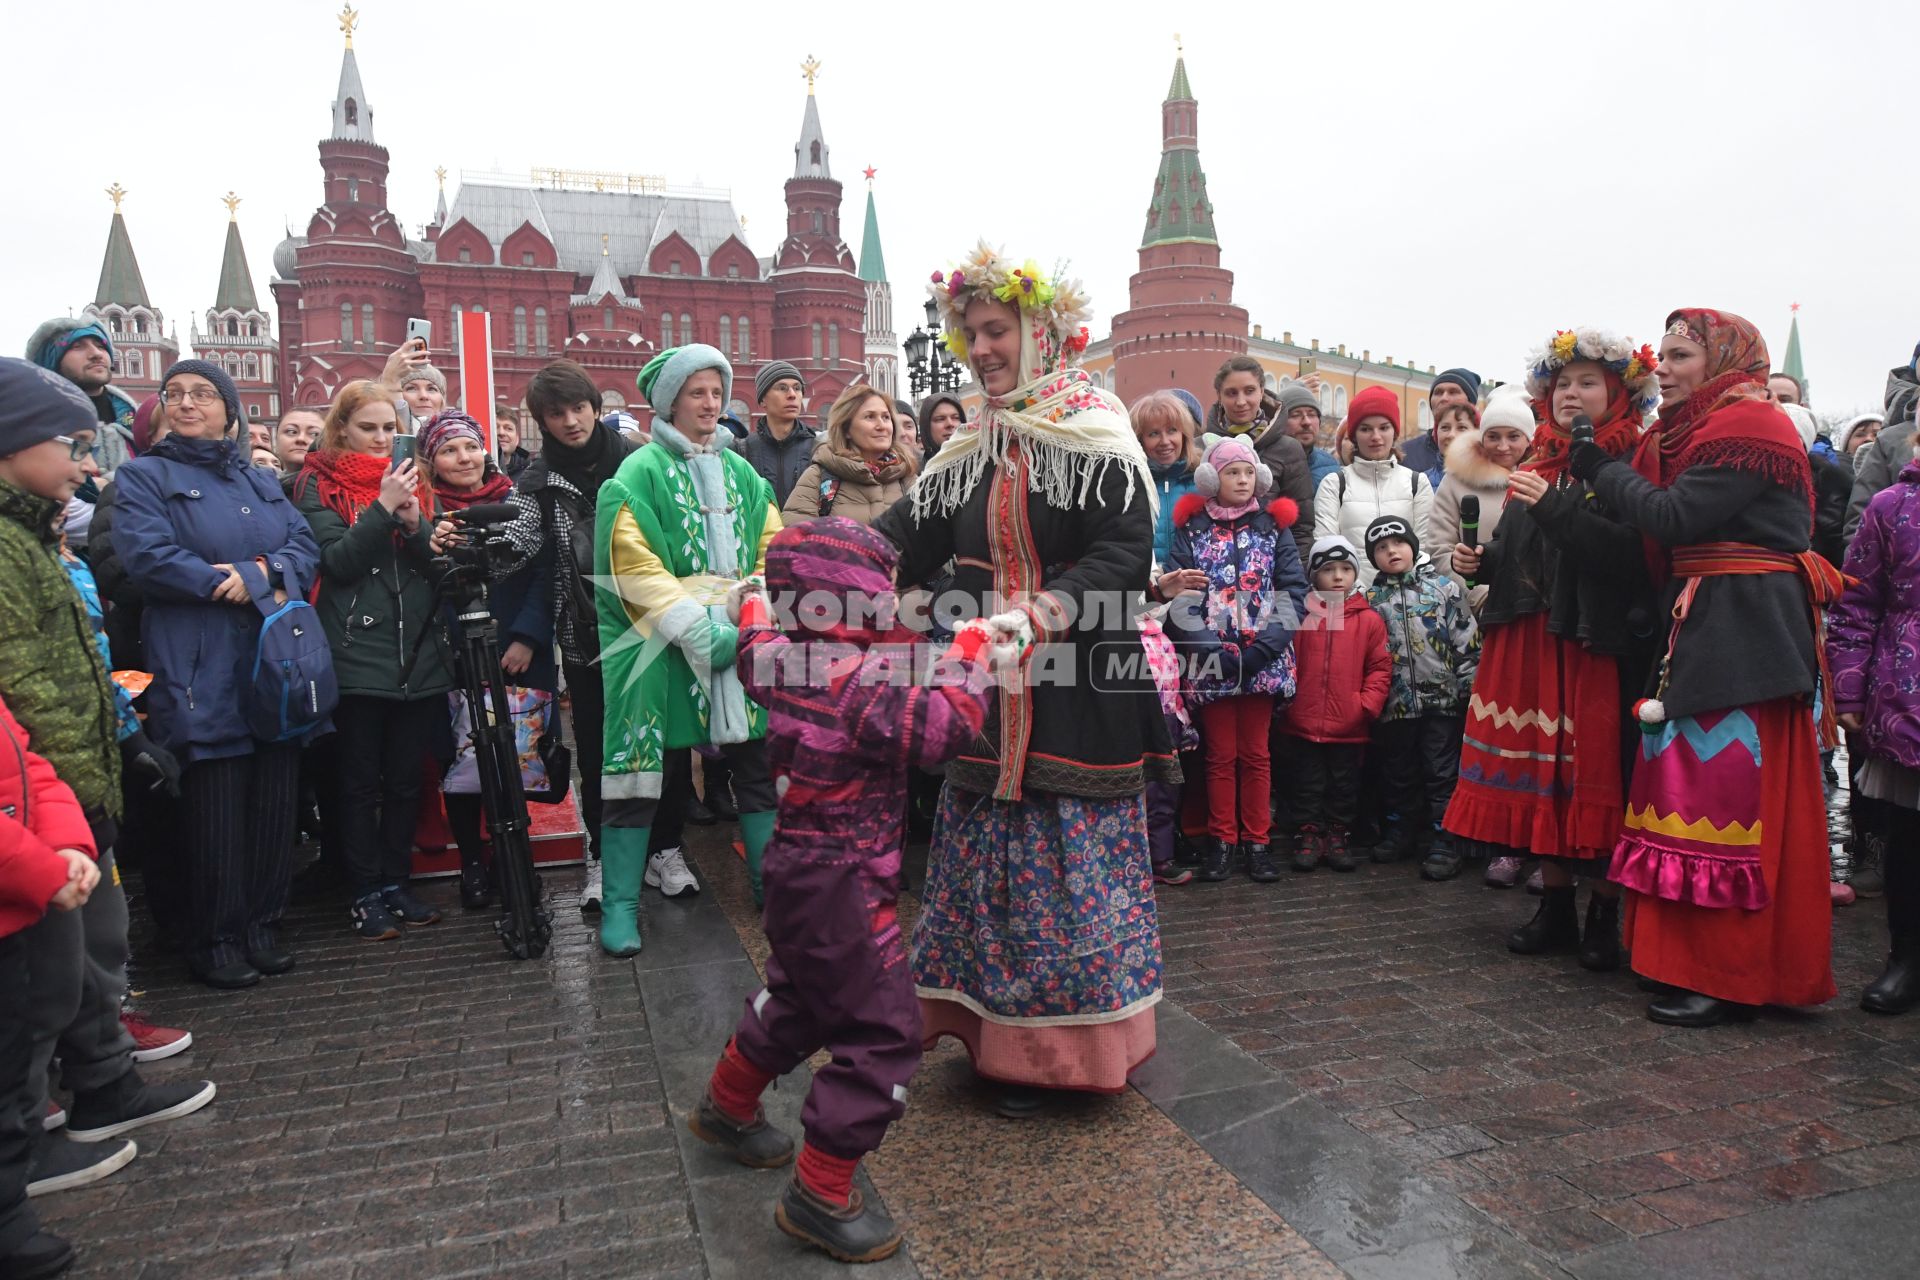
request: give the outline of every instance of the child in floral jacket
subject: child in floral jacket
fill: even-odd
[[[1384,620],[1394,671],[1390,697],[1372,737],[1383,756],[1384,774],[1397,818],[1372,856],[1376,862],[1392,862],[1424,846],[1430,850],[1421,871],[1429,879],[1447,879],[1457,874],[1463,859],[1441,826],[1455,786],[1467,705],[1478,662],[1480,636],[1460,585],[1421,558],[1418,538],[1407,520],[1389,514],[1369,523],[1365,547],[1378,575],[1366,594],[1369,603]]]
[[[1293,697],[1296,679],[1292,640],[1304,606],[1306,583],[1295,539],[1287,532],[1299,517],[1295,503],[1282,497],[1262,507],[1260,500],[1272,487],[1272,473],[1243,438],[1213,437],[1195,474],[1196,491],[1176,503],[1169,568],[1205,574],[1205,597],[1181,596],[1170,619],[1200,659],[1185,700],[1200,721],[1205,756],[1210,838],[1198,878],[1218,882],[1229,876],[1237,842],[1244,843],[1249,877],[1262,883],[1277,880],[1281,872],[1271,850],[1271,770],[1269,736],[1275,703]]]

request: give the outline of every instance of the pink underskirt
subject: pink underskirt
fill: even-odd
[[[1714,909],[1762,910],[1772,902],[1757,853],[1724,857],[1670,848],[1640,835],[1623,835],[1618,842],[1607,878],[1639,893],[1667,901]]]
[[[978,1075],[1004,1083],[1115,1094],[1125,1090],[1128,1074],[1153,1054],[1156,1042],[1154,1010],[1151,1006],[1123,1020],[1106,1023],[1028,1026],[988,1021],[956,1001],[922,999],[923,1045],[930,1050],[942,1036],[951,1035],[965,1046]]]

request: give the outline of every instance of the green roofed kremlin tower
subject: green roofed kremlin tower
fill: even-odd
[[[195,355],[223,367],[236,383],[245,416],[250,423],[272,424],[280,414],[277,366],[279,351],[270,316],[259,304],[237,221],[237,208],[242,199],[230,191],[222,199],[229,213],[221,270],[212,307],[205,313],[206,331],[195,328],[191,339]]]
[[[108,329],[114,348],[114,385],[137,401],[158,390],[161,375],[179,356],[178,340],[166,332],[163,314],[149,299],[120,206],[128,192],[116,182],[105,191],[114,204],[109,235],[94,300],[82,309],[81,317],[100,322]]]
[[[891,292],[883,257],[873,190],[876,169],[870,166],[863,170],[868,186],[863,235],[857,273],[866,286],[865,332],[866,382],[890,396],[897,396],[899,352],[891,310]]]
[[[1129,309],[1114,318],[1112,332],[1116,393],[1127,403],[1155,389],[1178,386],[1203,394],[1223,359],[1247,352],[1248,312],[1232,303],[1233,273],[1221,267],[1221,251],[1198,149],[1198,102],[1193,93],[1182,53],[1178,56],[1162,111],[1163,150],[1139,250],[1139,270],[1130,278]]]

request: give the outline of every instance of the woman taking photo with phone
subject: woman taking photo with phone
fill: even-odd
[[[379,383],[361,380],[344,385],[329,409],[318,447],[310,451],[294,487],[295,502],[310,523],[321,554],[320,589],[315,603],[330,640],[341,697],[335,713],[345,845],[354,892],[352,919],[357,934],[372,941],[398,938],[401,924],[429,925],[441,916],[408,890],[415,826],[420,802],[423,756],[449,732],[446,694],[453,688],[443,640],[434,624],[431,529],[421,512],[422,477],[411,456],[394,462],[397,416],[391,396]]]

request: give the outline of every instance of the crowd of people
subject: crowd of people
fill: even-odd
[[[143,405],[113,388],[111,337],[87,321],[48,321],[0,380],[0,736],[0,992],[0,1253],[12,1275],[56,1274],[73,1251],[38,1227],[27,1198],[99,1180],[135,1157],[128,1133],[208,1105],[213,1084],[149,1085],[134,1066],[190,1044],[127,1006],[128,914],[114,855],[139,866],[156,929],[202,984],[237,992],[297,967],[283,929],[301,833],[319,833],[320,867],[349,889],[347,928],[376,943],[442,919],[411,882],[416,825],[435,789],[460,851],[462,906],[485,910],[495,896],[453,613],[438,586],[474,507],[509,504],[489,593],[526,791],[549,796],[576,781],[589,852],[581,900],[609,957],[643,949],[642,892],[698,893],[681,845],[687,823],[735,822],[773,955],[689,1125],[751,1167],[796,1166],[775,1213],[781,1228],[850,1262],[890,1255],[900,1233],[854,1186],[859,1163],[900,1115],[924,1045],[955,1036],[1009,1117],[1040,1114],[1056,1091],[1117,1092],[1153,1048],[1162,968],[1155,895],[1194,884],[1411,861],[1436,882],[1475,868],[1496,889],[1532,879],[1541,901],[1507,946],[1638,974],[1655,1021],[1696,1028],[1832,998],[1831,908],[1883,892],[1893,943],[1863,1007],[1894,1014],[1920,1003],[1920,738],[1915,735],[1915,365],[1894,370],[1884,411],[1822,430],[1749,322],[1708,308],[1673,311],[1656,347],[1590,326],[1553,330],[1504,384],[1451,368],[1430,389],[1431,428],[1409,432],[1401,395],[1371,386],[1328,424],[1314,376],[1277,385],[1247,356],[1220,366],[1211,403],[1173,387],[1123,406],[1079,367],[1090,309],[1081,289],[981,246],[933,284],[949,348],[972,369],[973,388],[910,405],[857,383],[809,421],[806,373],[779,359],[759,366],[748,419],[726,354],[696,343],[658,352],[636,380],[651,420],[607,409],[588,371],[562,359],[542,369],[492,433],[459,409],[418,340],[330,401],[251,423],[221,367],[182,359]],[[310,716],[261,684],[261,647],[289,615],[323,632]],[[798,1147],[760,1109],[764,1087],[824,1047]],[[1855,837],[1829,849],[1822,764],[1847,735]],[[895,909],[909,831],[932,839],[911,938]],[[564,697],[577,754],[553,752]]]

